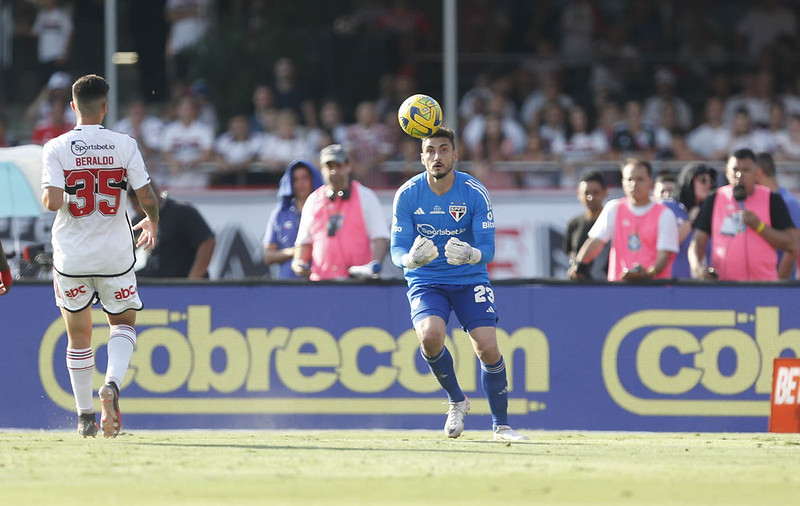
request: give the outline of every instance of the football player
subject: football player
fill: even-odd
[[[142,309],[134,269],[134,246],[154,247],[157,234],[158,208],[147,171],[135,140],[128,136],[107,129],[101,125],[108,108],[108,84],[101,76],[87,74],[73,83],[71,106],[79,119],[74,129],[46,143],[43,150],[43,202],[46,208],[57,213],[52,229],[55,300],[65,322],[68,338],[66,360],[79,418],[78,433],[84,437],[95,437],[98,430],[93,404],[92,381],[95,362],[91,343],[92,331],[91,306],[99,299],[111,328],[107,346],[108,361],[104,385],[98,391],[102,409],[101,427],[105,437],[116,437],[122,427],[118,397],[136,341],[135,322],[136,311]],[[126,208],[128,184],[134,188],[147,217],[132,228],[143,230],[135,246]]]
[[[497,311],[487,268],[494,255],[495,235],[493,211],[488,191],[477,179],[453,168],[458,158],[453,130],[442,127],[431,137],[422,140],[421,160],[426,171],[413,177],[399,188],[394,198],[391,240],[391,254],[394,264],[404,267],[404,274],[409,286],[407,294],[411,309],[411,318],[420,343],[422,356],[447,394],[450,404],[444,431],[449,438],[458,438],[464,430],[464,418],[470,408],[469,401],[459,386],[454,369],[452,357],[445,344],[446,328],[450,313],[454,311],[463,329],[468,333],[481,364],[481,382],[490,406],[495,440],[523,440],[529,438],[508,426],[507,413],[508,405],[506,367],[496,340]]]

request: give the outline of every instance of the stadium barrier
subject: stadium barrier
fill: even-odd
[[[405,286],[399,282],[319,284],[246,282],[142,283],[139,288],[145,306],[137,319],[138,343],[120,397],[127,429],[240,428],[442,428],[445,396],[419,356],[417,339],[409,321]],[[800,356],[800,317],[793,300],[797,284],[580,284],[529,280],[524,283],[495,283],[499,344],[508,364],[510,421],[517,427],[531,429],[679,431],[767,431],[774,357]],[[20,281],[0,302],[1,335],[9,358],[0,370],[1,428],[74,429],[74,405],[65,364],[66,330],[53,301],[52,285]],[[467,421],[468,430],[489,429],[491,421],[480,383],[480,369],[469,340],[451,318],[447,343],[455,359],[460,384],[474,404]],[[101,309],[93,310],[94,340],[97,368],[95,387],[102,385],[108,327]]]

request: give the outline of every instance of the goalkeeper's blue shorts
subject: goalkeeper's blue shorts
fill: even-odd
[[[455,312],[457,318],[463,329],[468,332],[473,329],[484,326],[497,326],[498,316],[495,305],[493,289],[489,283],[478,283],[465,285],[417,285],[408,290],[407,295],[411,309],[411,319],[415,326],[420,320],[432,315],[439,316],[447,323],[451,312]]]

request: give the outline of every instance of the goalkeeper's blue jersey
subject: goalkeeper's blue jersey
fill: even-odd
[[[440,197],[430,189],[425,171],[413,177],[399,188],[394,198],[391,240],[391,256],[395,265],[402,266],[401,257],[410,250],[416,236],[421,235],[432,240],[439,251],[439,256],[427,265],[414,269],[404,268],[405,277],[410,287],[421,285],[461,285],[490,282],[486,265],[494,258],[495,240],[495,225],[492,207],[488,191],[478,180],[468,174],[454,170],[455,180],[450,190]],[[450,237],[455,237],[481,250],[482,258],[478,264],[451,265],[447,263],[444,248]]]

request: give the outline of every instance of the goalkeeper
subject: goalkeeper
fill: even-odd
[[[490,406],[495,440],[521,440],[529,438],[512,430],[507,421],[507,382],[505,364],[497,345],[496,332],[497,314],[486,265],[494,256],[494,219],[489,194],[480,182],[468,174],[454,170],[457,157],[453,130],[441,127],[433,137],[423,139],[421,159],[426,171],[413,177],[399,188],[394,198],[391,240],[392,261],[403,268],[409,287],[407,294],[411,309],[411,318],[420,343],[422,356],[448,396],[450,405],[444,430],[447,437],[456,438],[463,432],[465,416],[470,408],[469,401],[458,385],[451,354],[445,346],[446,326],[452,309],[471,339],[473,347],[481,363],[481,382]]]

